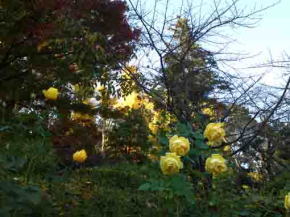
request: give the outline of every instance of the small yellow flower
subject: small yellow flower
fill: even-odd
[[[79,151],[76,151],[73,155],[73,159],[75,162],[82,163],[87,159],[87,154],[85,150],[83,149]]]
[[[72,88],[75,93],[79,92],[81,88],[79,84],[76,84],[72,86]]]
[[[149,159],[154,162],[158,161],[159,159],[157,155],[153,154],[149,154],[147,155],[148,159]]]
[[[250,172],[246,175],[250,176],[253,181],[259,182],[263,180],[263,175],[257,172]]]
[[[161,156],[160,161],[160,166],[162,171],[164,175],[170,175],[175,174],[179,172],[179,170],[183,168],[183,164],[179,156],[174,153],[166,153],[166,155],[165,156]]]
[[[228,169],[226,164],[226,160],[219,154],[212,154],[211,157],[207,158],[206,160],[205,167],[206,171],[212,173],[214,177],[215,176],[216,176],[227,171]]]
[[[290,211],[290,192],[285,196],[284,205],[285,209],[287,209],[287,211]]]
[[[59,92],[57,88],[50,87],[49,89],[45,90],[42,91],[46,99],[51,100],[56,100],[58,98]]]
[[[242,185],[242,188],[245,190],[249,190],[251,188],[247,185]]]
[[[158,125],[152,122],[151,121],[148,125],[148,127],[154,135],[157,133],[158,129]]]
[[[211,144],[215,145],[217,144],[221,144],[225,139],[225,130],[223,129],[224,125],[224,123],[209,123],[206,127],[205,131],[204,132],[204,137],[208,139],[210,143]]]
[[[48,41],[44,41],[40,42],[37,46],[37,51],[40,52],[41,50],[49,45]]]
[[[98,86],[94,89],[97,91],[101,91],[100,92],[105,90],[105,86],[103,85],[99,85],[101,84],[97,85]]]
[[[74,132],[75,131],[71,128],[69,128],[69,130],[65,132],[65,135],[68,136],[73,134]]]
[[[230,145],[226,145],[223,149],[224,152],[230,152],[231,150],[231,146]]]
[[[71,115],[71,119],[75,121],[92,121],[94,118],[92,115],[80,113],[81,112],[72,112]]]
[[[210,117],[214,117],[215,116],[215,112],[212,108],[206,107],[208,108],[203,108],[202,111],[203,114],[209,116]]]
[[[89,105],[92,109],[93,108],[97,107],[98,103],[99,102],[95,99],[97,98],[92,97],[92,98],[85,99],[83,102],[83,104]]]
[[[180,156],[184,156],[185,155],[189,152],[190,148],[190,144],[188,139],[184,137],[179,137],[176,135],[169,139],[169,147],[170,151],[175,153]]]

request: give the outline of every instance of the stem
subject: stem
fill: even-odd
[[[104,152],[105,144],[105,136],[106,138],[105,131],[105,126],[106,120],[104,117],[103,122],[102,131],[102,135],[101,150],[102,154]]]

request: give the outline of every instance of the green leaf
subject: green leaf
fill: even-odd
[[[193,134],[191,126],[188,124],[180,123],[180,122],[176,124],[176,130],[178,135],[180,136],[187,137],[191,137]]]
[[[27,201],[35,205],[39,204],[41,201],[41,192],[39,188],[35,186],[29,186],[25,188],[25,193],[27,196]]]
[[[157,137],[158,141],[161,145],[166,146],[169,144],[169,141],[166,135],[164,134],[159,134]]]
[[[205,150],[209,149],[209,146],[202,141],[201,140],[197,140],[195,143],[195,145],[198,149],[202,149]]]
[[[149,183],[145,183],[143,184],[137,189],[142,191],[146,191],[150,190],[151,186],[151,184]]]
[[[193,134],[194,138],[197,140],[204,140],[204,137],[201,131],[199,129],[197,132],[196,130]]]
[[[250,216],[251,212],[250,212],[247,210],[242,210],[244,211],[240,211],[239,214],[241,216]]]

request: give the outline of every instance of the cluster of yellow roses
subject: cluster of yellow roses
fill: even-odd
[[[169,148],[170,152],[167,152],[165,156],[161,156],[160,161],[160,166],[162,171],[164,175],[170,175],[178,173],[183,167],[183,163],[181,160],[181,156],[185,156],[189,152],[190,148],[190,143],[188,139],[184,137],[179,137],[176,135],[171,137],[169,141]],[[206,126],[204,133],[204,137],[208,139],[208,145],[213,146],[221,144],[225,139],[225,132],[223,123],[211,123]],[[219,154],[213,154],[208,158],[206,160],[205,167],[206,171],[212,173],[214,177],[222,173],[227,171],[226,160]],[[134,92],[119,104],[123,106],[128,106],[133,109],[138,109],[141,105],[141,101],[137,93]],[[48,100],[57,100],[59,93],[58,89],[51,86],[48,90],[43,90],[44,97]],[[87,152],[83,149],[74,153],[72,157],[75,162],[82,163],[86,161],[87,157]],[[72,116],[73,119],[91,119],[91,115],[84,115],[77,113],[73,113]],[[290,211],[290,191],[285,197],[284,202],[284,206],[287,211]],[[256,181],[260,181],[263,177],[257,173],[252,172],[247,174]],[[96,102],[92,100],[88,100],[83,103],[94,106]],[[151,104],[149,109],[153,109],[152,105]],[[248,187],[249,186],[243,186],[244,188]]]
[[[220,145],[224,140],[225,142],[225,136],[224,123],[209,123],[206,127],[204,133],[204,137],[208,139],[208,143],[206,143],[210,146]],[[221,173],[226,172],[228,168],[227,169],[226,160],[219,154],[212,154],[211,157],[207,158],[205,166],[206,171],[212,173],[214,177]]]
[[[171,175],[179,172],[179,170],[183,168],[183,164],[180,158],[188,153],[190,149],[190,144],[188,139],[184,137],[179,137],[176,135],[172,137],[171,137],[169,141],[169,146],[170,152],[167,152],[165,156],[161,156],[160,161],[160,166],[162,171],[164,175]]]
[[[190,148],[190,144],[188,139],[184,137],[180,137],[176,135],[169,139],[169,147],[170,151],[165,156],[161,156],[160,161],[160,166],[163,174],[167,175],[171,175],[179,172],[179,170],[183,168],[183,164],[181,160],[181,156],[185,156],[189,152]],[[218,175],[227,171],[228,169],[225,159],[219,154],[213,154],[206,159],[205,166],[206,171],[211,173],[214,177]],[[211,123],[207,125],[207,126],[204,132],[204,136],[211,142],[215,144],[219,144],[223,141],[225,136],[225,132],[223,128],[224,124],[222,123]]]

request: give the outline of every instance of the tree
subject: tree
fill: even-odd
[[[128,61],[132,54],[134,43],[137,39],[139,34],[137,29],[132,30],[126,19],[125,12],[127,8],[123,1],[103,1],[83,0],[79,1],[53,0],[48,2],[43,0],[11,1],[3,0],[1,4],[0,11],[0,43],[0,72],[1,100],[7,106],[1,109],[9,112],[15,107],[17,111],[22,107],[32,108],[42,97],[42,90],[51,86],[58,87],[66,100],[70,94],[67,85],[81,83],[86,86],[93,86],[96,80],[102,80],[107,71],[120,69],[120,63]],[[65,103],[61,102],[58,106]]]
[[[37,114],[51,131],[54,145],[62,152],[63,146],[67,153],[63,156],[71,161],[71,155],[76,148],[87,147],[89,151],[94,152],[94,146],[99,144],[100,132],[92,120],[96,114],[102,115],[107,112],[100,108],[92,107],[86,100],[92,97],[100,98],[101,93],[95,93],[96,83],[106,83],[107,88],[103,95],[109,95],[112,91],[113,82],[110,72],[122,72],[122,67],[131,57],[139,36],[139,30],[131,27],[128,22],[126,14],[127,8],[125,2],[104,0],[99,1],[89,0],[72,1],[68,0],[54,0],[48,1],[40,0],[10,1],[2,0],[0,4],[0,90],[2,124],[9,123],[19,114]],[[57,100],[44,99],[43,91],[51,87],[56,88],[59,93]]]

